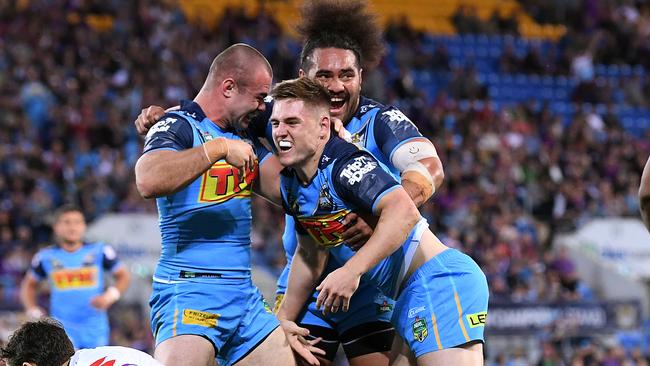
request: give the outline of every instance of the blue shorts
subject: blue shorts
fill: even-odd
[[[488,287],[486,277],[472,258],[454,249],[447,249],[424,264],[410,276],[396,302],[394,314],[392,319],[398,333],[409,346],[417,358],[426,353],[458,346],[474,341],[484,341],[484,330],[488,307]]]
[[[80,321],[68,321],[61,319],[55,318],[61,322],[67,334],[71,340],[75,349],[95,348],[109,345],[109,336],[110,332],[107,318],[101,319],[91,318],[86,321],[78,322]]]
[[[384,322],[389,323],[392,317],[394,302],[393,300],[383,295],[383,293],[373,285],[365,281],[361,281],[359,287],[350,300],[350,306],[347,312],[339,311],[336,313],[329,313],[327,316],[323,315],[322,310],[316,310],[316,303],[318,292],[315,291],[301,313],[297,323],[319,326],[336,330],[339,334],[359,325],[372,322]],[[322,278],[328,274],[340,267],[337,263],[331,256]],[[284,292],[277,291],[275,304],[277,308]],[[278,283],[280,289],[285,289],[287,285],[283,286]],[[281,276],[280,281],[284,277],[286,281],[286,276]],[[288,267],[284,269],[288,273]]]
[[[350,306],[348,312],[340,311],[323,315],[322,310],[316,310],[316,303],[318,292],[314,292],[298,316],[296,323],[310,330],[310,336],[319,337],[323,339],[316,346],[326,351],[325,359],[334,360],[339,344],[343,344],[344,350],[348,359],[376,352],[388,352],[391,348],[394,331],[391,321],[395,301],[384,295],[381,291],[371,284],[362,280],[359,287],[350,300]],[[287,277],[283,272],[278,282],[278,291],[276,295],[275,309],[277,309],[284,294]],[[331,256],[323,276],[340,267]],[[287,273],[288,268],[284,268]]]
[[[171,284],[154,282],[150,300],[151,312],[151,327],[157,345],[174,336],[186,334],[202,336],[212,342],[217,352],[217,360],[221,366],[231,365],[245,356],[267,337],[279,324],[268,305],[250,279],[215,279],[198,282],[185,281]]]

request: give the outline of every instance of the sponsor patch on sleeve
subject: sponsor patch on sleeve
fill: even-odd
[[[358,156],[352,161],[347,164],[340,174],[341,179],[347,179],[349,185],[352,186],[357,183],[360,182],[365,175],[377,167],[377,163],[369,157],[365,156]]]

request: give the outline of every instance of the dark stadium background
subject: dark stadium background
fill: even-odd
[[[616,220],[629,218],[639,232],[637,189],[641,171],[650,152],[650,1],[578,0],[381,0],[370,1],[385,26],[387,53],[378,68],[364,71],[364,94],[386,104],[398,105],[436,145],[445,169],[444,185],[421,211],[445,244],[462,249],[479,263],[489,279],[492,303],[488,317],[486,357],[489,365],[648,365],[650,347],[646,277],[623,265],[621,281],[612,266],[595,267],[602,279],[584,274],[585,252],[564,238],[599,218],[598,225],[621,227]],[[295,76],[300,45],[291,28],[299,2],[287,0],[251,1],[126,1],[0,0],[0,339],[5,339],[23,318],[18,301],[18,286],[36,249],[49,243],[51,213],[65,201],[81,205],[92,223],[108,214],[155,213],[155,205],[140,198],[134,186],[133,167],[143,146],[132,123],[142,108],[151,104],[170,106],[195,95],[215,54],[234,42],[247,42],[262,51],[273,65],[275,82]],[[273,293],[273,280],[285,264],[280,231],[283,218],[280,210],[255,199],[253,257],[266,294]],[[112,343],[151,351],[152,341],[148,323],[148,309],[142,298],[131,294],[112,309]],[[129,262],[139,293],[149,280],[153,261]],[[612,244],[650,249],[648,233],[643,230],[627,242]],[[628,251],[596,252],[595,262],[622,259]],[[618,284],[623,288],[630,282],[640,286],[636,296],[612,295]],[[636,270],[650,266],[649,256]],[[120,255],[136,256],[123,247]]]

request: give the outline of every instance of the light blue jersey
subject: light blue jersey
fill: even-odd
[[[114,251],[111,247],[101,243],[87,243],[74,252],[69,252],[58,246],[53,246],[42,249],[33,258],[30,270],[31,275],[40,280],[47,280],[50,286],[50,315],[61,322],[72,340],[75,348],[91,348],[108,345],[109,325],[106,311],[97,309],[90,305],[91,299],[96,296],[101,295],[104,291],[104,275],[106,271],[113,272],[121,266]]]
[[[396,300],[392,323],[417,357],[429,352],[458,346],[475,341],[483,341],[483,332],[487,315],[488,291],[486,278],[476,263],[469,257],[453,249],[446,249],[422,265],[407,279],[406,275],[423,234],[429,229],[426,220],[422,219],[413,229],[404,243],[395,251],[364,274],[360,279],[374,285],[390,298]],[[342,244],[342,233],[345,229],[340,220],[349,212],[354,211],[376,214],[376,206],[382,197],[399,186],[386,167],[365,151],[334,136],[326,145],[315,175],[308,184],[303,184],[292,169],[288,168],[282,172],[281,187],[284,209],[294,217],[297,232],[301,235],[308,235],[322,247],[329,248],[330,256],[340,263],[346,263],[355,253]]]
[[[186,187],[175,193],[157,199],[162,239],[162,252],[154,276],[154,286],[150,301],[152,330],[157,344],[177,335],[184,334],[200,335],[211,341],[215,348],[220,365],[225,366],[235,363],[258,345],[279,324],[251,279],[250,235],[251,231],[251,192],[258,168],[240,175],[238,170],[221,159]],[[269,153],[245,132],[237,134],[222,129],[206,117],[199,105],[190,101],[182,101],[180,110],[165,114],[149,132],[145,144],[144,154],[163,149],[179,151],[199,146],[209,140],[220,137],[247,141],[253,145],[261,165]]]
[[[351,133],[354,144],[368,151],[391,172],[395,179],[400,180],[400,173],[392,164],[390,159],[395,150],[404,143],[422,136],[412,122],[400,111],[396,107],[386,106],[365,97],[361,97],[359,107],[352,119],[346,123],[345,128]],[[334,330],[340,334],[344,334],[343,338],[347,338],[346,332],[351,329],[363,327],[364,324],[377,323],[384,323],[384,328],[391,329],[389,323],[391,318],[394,301],[387,297],[372,284],[362,280],[360,287],[351,300],[349,312],[341,312],[324,315],[316,309],[315,305],[318,293],[313,294],[298,322],[303,325],[313,325]],[[277,282],[276,297],[276,309],[286,291],[287,282],[290,266],[297,244],[294,222],[292,216],[286,215],[285,220],[285,230],[283,236],[283,243],[287,259],[287,263]],[[330,257],[324,275],[326,275],[342,265],[336,258]],[[365,352],[387,351],[380,346],[375,350],[364,348]],[[359,353],[344,346],[347,355]],[[391,343],[387,341],[375,340],[376,343]],[[267,138],[270,138],[270,123],[267,132]],[[371,327],[367,332],[372,332],[377,330]],[[353,255],[353,251],[348,251],[347,256]],[[267,110],[271,110],[272,106],[267,106]]]

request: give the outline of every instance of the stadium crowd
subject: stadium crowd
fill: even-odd
[[[263,11],[252,17],[240,9],[230,9],[215,28],[191,25],[178,8],[165,2],[143,0],[127,3],[110,1],[95,5],[63,0],[26,2],[25,6],[0,1],[0,259],[0,303],[9,308],[18,306],[18,285],[36,249],[50,241],[50,213],[63,202],[80,203],[90,221],[108,212],[155,212],[155,203],[141,199],[134,186],[133,167],[143,145],[131,123],[142,107],[152,104],[171,106],[192,94],[201,84],[213,56],[232,42],[247,42],[262,51],[272,63],[276,81],[295,77],[298,45]],[[574,265],[564,251],[552,252],[548,247],[555,233],[572,229],[593,217],[637,216],[639,176],[650,150],[649,139],[627,133],[612,110],[601,114],[580,104],[568,124],[545,104],[532,102],[495,107],[473,69],[452,66],[443,45],[430,54],[414,45],[424,36],[410,28],[404,19],[389,24],[385,33],[391,47],[412,49],[364,73],[364,94],[387,104],[398,105],[436,145],[445,169],[445,182],[421,211],[446,244],[470,254],[482,267],[489,279],[492,301],[523,302],[590,300],[595,296],[576,276]],[[500,62],[501,72],[587,75],[581,67],[593,68],[595,63],[639,64],[650,61],[650,5],[635,7],[633,1],[610,11],[587,11],[560,42],[562,53],[551,57],[532,50],[522,60],[505,49]],[[255,199],[253,240],[254,262],[277,275],[284,265],[280,228],[281,210]],[[139,307],[124,305],[113,319],[112,343],[147,350],[152,344]],[[414,70],[452,73],[448,90],[429,96],[414,87]],[[623,81],[627,88],[624,104],[650,106],[650,76]],[[454,17],[460,32],[497,32],[517,34],[513,19],[488,28],[470,24],[464,12]],[[571,18],[548,13],[542,2],[525,1],[544,21],[565,23]],[[633,358],[616,348],[600,356],[604,365],[621,365]],[[547,345],[539,365],[564,365],[553,346]],[[570,365],[589,365],[593,357],[586,346]],[[519,365],[515,357],[493,365]],[[102,24],[100,14],[112,19]],[[589,4],[613,3],[593,0]]]

